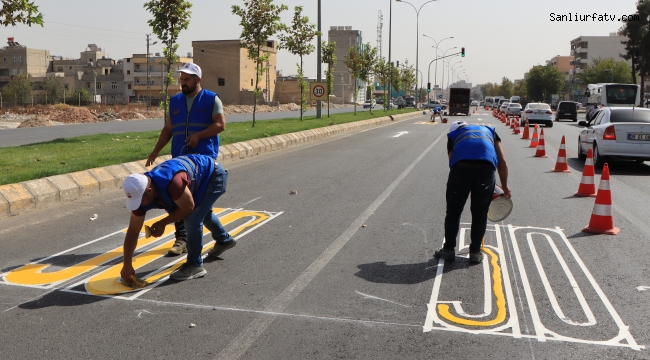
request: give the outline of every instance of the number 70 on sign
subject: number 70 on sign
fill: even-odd
[[[327,96],[327,82],[311,82],[310,85],[310,100],[326,100]]]

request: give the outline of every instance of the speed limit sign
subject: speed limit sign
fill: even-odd
[[[327,93],[327,83],[325,82],[313,82],[311,83],[310,84],[310,99],[313,100],[322,100],[326,99]]]

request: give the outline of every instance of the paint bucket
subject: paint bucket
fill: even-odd
[[[511,199],[507,199],[501,196],[505,193],[503,191],[499,186],[495,186],[493,197],[488,212],[488,219],[493,222],[499,222],[505,219],[509,216],[512,211],[513,207],[513,203]]]

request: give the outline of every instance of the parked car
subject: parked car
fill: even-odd
[[[375,103],[379,105],[380,104],[384,105],[382,104],[384,104],[384,100],[382,99],[376,99]]]
[[[578,124],[588,126],[580,132],[578,143],[578,157],[584,161],[589,148],[593,150],[594,165],[599,169],[608,161],[614,159],[623,159],[634,160],[641,163],[650,160],[650,108],[606,107],[599,110],[590,122],[582,121]]]
[[[504,102],[503,101],[499,107],[499,112],[505,114],[505,112],[508,106],[509,102],[505,101]]]
[[[375,101],[373,100],[366,100],[363,106],[364,110],[366,108],[374,108],[375,106]]]
[[[521,113],[522,108],[520,104],[518,103],[508,103],[505,113],[507,114],[505,115],[520,115]]]
[[[553,127],[553,113],[549,104],[543,103],[528,103],[521,113],[521,123],[523,127],[527,119],[529,124],[542,124],[548,127]]]
[[[575,102],[569,101],[561,101],[558,105],[556,110],[555,121],[559,121],[561,119],[571,119],[572,121],[577,122],[577,107]]]

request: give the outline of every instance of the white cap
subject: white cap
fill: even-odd
[[[178,71],[181,72],[186,73],[191,75],[195,75],[199,78],[202,78],[202,72],[201,68],[197,65],[193,63],[187,63]]]
[[[450,126],[449,133],[450,133],[456,130],[461,127],[469,125],[466,122],[462,121],[455,121],[457,122],[453,122]]]
[[[125,179],[123,183],[123,189],[126,195],[125,203],[128,210],[133,211],[137,209],[141,206],[142,197],[146,188],[148,184],[148,179],[145,175],[139,174],[132,174]]]

